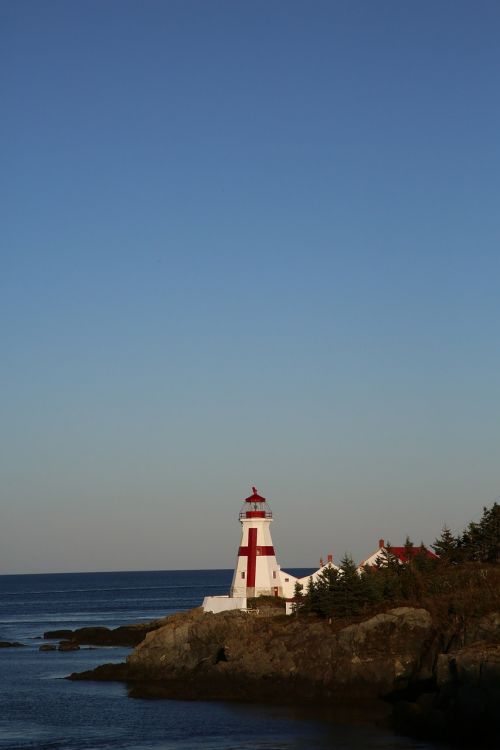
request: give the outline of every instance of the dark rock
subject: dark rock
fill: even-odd
[[[39,651],[46,651],[46,652],[50,651],[54,651],[56,650],[56,646],[53,644],[43,644],[39,647]]]
[[[63,640],[63,639],[67,640],[71,640],[73,635],[73,631],[66,629],[62,629],[60,630],[48,631],[43,634],[43,639]]]
[[[450,738],[457,740],[500,746],[500,643],[491,642],[491,632],[488,628],[485,632],[485,641],[479,641],[449,654],[440,654],[437,661],[436,675],[438,689],[437,706],[446,713]]]
[[[75,681],[82,680],[109,681],[126,681],[128,677],[128,665],[125,663],[120,663],[116,664],[112,663],[108,663],[100,666],[94,669],[78,673],[71,673],[66,679]]]
[[[79,650],[80,648],[79,644],[74,641],[64,641],[64,640],[59,643],[58,647],[58,651],[65,652]]]
[[[112,629],[100,626],[90,626],[81,628],[74,630],[62,630],[48,631],[43,635],[44,639],[61,639],[74,641],[80,645],[105,646],[135,647],[141,642],[148,633],[163,626],[168,618],[165,618],[151,622],[122,626]]]
[[[479,641],[447,653],[439,654],[436,663],[434,692],[420,695],[413,702],[405,701],[396,702],[394,713],[394,725],[398,731],[425,739],[441,740],[451,742],[454,746],[469,745],[475,747],[500,747],[500,718],[498,708],[500,704],[500,643],[492,643],[492,628],[480,624],[475,633],[483,633],[484,641]],[[491,615],[486,622],[494,625],[499,619]],[[464,642],[456,638],[455,643]]]
[[[0,648],[16,648],[23,647],[26,645],[19,642],[14,642],[0,641]]]

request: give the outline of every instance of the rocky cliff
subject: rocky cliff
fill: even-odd
[[[430,615],[426,610],[399,608],[335,632],[327,622],[318,620],[306,622],[297,619],[261,617],[239,612],[230,612],[213,615],[196,612],[175,618],[166,626],[149,634],[127,660],[131,678],[165,684],[173,681],[182,684],[186,696],[255,698],[261,696],[287,699],[291,696],[320,700],[335,695],[345,698],[348,692],[360,697],[376,697],[384,695],[396,687],[406,687],[411,680],[426,679],[430,675],[427,655],[432,648],[435,636]]]
[[[261,616],[234,611],[213,615],[194,610],[167,618],[162,626],[149,633],[128,658],[126,665],[108,665],[72,678],[115,679],[125,680],[131,685],[131,695],[196,699],[223,699],[321,702],[329,705],[357,707],[363,712],[380,704],[380,699],[388,699],[394,708],[395,725],[406,732],[480,744],[478,738],[495,742],[500,736],[497,714],[500,703],[500,615],[487,615],[466,631],[437,628],[429,611],[420,608],[400,607],[344,627],[315,619]]]

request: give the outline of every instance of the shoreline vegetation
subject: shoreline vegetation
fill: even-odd
[[[70,675],[69,679],[117,680],[127,683],[131,697],[268,701],[298,705],[321,705],[336,717],[390,722],[395,731],[421,738],[474,747],[499,745],[500,739],[500,505],[485,508],[480,523],[471,523],[458,538],[445,528],[432,547],[440,557],[434,560],[407,541],[408,561],[404,565],[392,558],[390,546],[374,568],[358,574],[349,557],[343,559],[340,574],[328,568],[306,591],[296,591],[294,615],[285,617],[282,601],[262,596],[253,602],[253,613],[233,611],[207,615],[199,608],[145,624],[108,630],[104,628],[83,628],[78,631],[57,631],[45,634],[46,639],[60,637],[76,645],[128,645],[135,648],[123,664],[104,664],[93,671]]]
[[[432,610],[433,614],[443,618],[464,616],[473,611],[476,615],[491,611],[491,606],[500,608],[500,588],[496,573],[500,560],[500,505],[496,502],[489,508],[484,507],[479,523],[471,522],[463,532],[455,537],[445,525],[432,546],[436,556],[430,556],[423,543],[416,547],[408,536],[404,547],[404,565],[393,552],[389,543],[377,559],[375,566],[358,570],[350,555],[345,555],[340,564],[340,571],[326,566],[316,581],[310,580],[306,593],[300,584],[295,588],[295,608],[299,615],[312,614],[339,620],[373,612],[389,603],[402,605],[423,606]]]

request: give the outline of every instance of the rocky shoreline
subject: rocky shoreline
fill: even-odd
[[[72,674],[69,679],[116,680],[126,682],[132,697],[220,700],[269,701],[280,703],[321,705],[335,709],[339,715],[357,715],[378,720],[389,716],[397,731],[422,738],[435,739],[476,747],[483,745],[499,746],[500,736],[500,612],[476,619],[465,628],[451,624],[445,629],[436,625],[430,613],[424,608],[400,607],[342,627],[324,620],[250,614],[234,611],[213,615],[196,609],[144,625],[112,631],[98,628],[76,630],[71,638],[93,645],[137,645],[124,664],[104,664],[91,672]]]
[[[63,629],[48,631],[43,634],[43,640],[60,640],[59,646],[67,643],[67,648],[62,650],[73,650],[81,646],[107,647],[112,646],[133,648],[143,641],[147,634],[166,625],[170,619],[166,617],[154,621],[122,626],[111,629],[101,626],[92,626],[84,627],[74,630]],[[41,650],[45,650],[49,644],[41,645]]]

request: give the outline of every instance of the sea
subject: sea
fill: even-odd
[[[135,699],[128,697],[126,686],[120,683],[74,682],[63,679],[70,673],[90,669],[102,663],[123,661],[129,652],[126,648],[85,648],[72,652],[40,652],[44,631],[96,625],[111,627],[150,620],[200,605],[204,596],[227,593],[232,578],[232,570],[204,570],[200,571],[168,571],[80,573],[0,576],[0,641],[17,641],[25,644],[23,648],[0,648],[0,750],[340,750],[362,749],[367,750],[433,750],[439,746],[394,736],[389,730],[366,723],[332,722],[313,710],[260,704]],[[305,575],[309,571],[297,570],[294,575]]]

